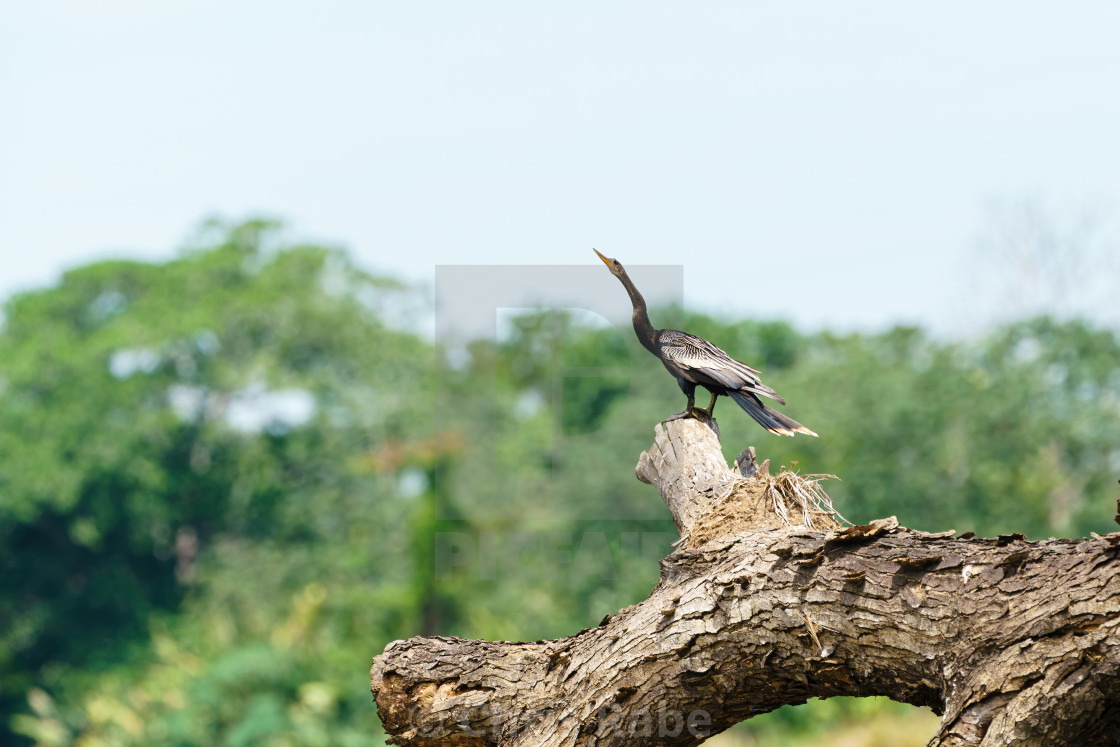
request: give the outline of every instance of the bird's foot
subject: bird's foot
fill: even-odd
[[[711,416],[707,410],[700,408],[692,408],[685,411],[673,415],[663,420],[664,423],[687,418],[694,418],[712,428],[718,439],[720,432],[716,420]]]

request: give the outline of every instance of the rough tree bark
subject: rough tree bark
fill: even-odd
[[[437,637],[394,641],[372,662],[371,685],[386,731],[394,743],[405,745],[550,745],[695,744],[745,718],[814,697],[881,695],[932,709],[944,718],[929,745],[1120,745],[1120,533],[1080,540],[1025,541],[1019,534],[989,539],[907,530],[892,518],[846,529],[806,502],[801,513],[781,504],[782,475],[770,476],[765,463],[751,479],[728,469],[713,431],[693,419],[657,426],[655,444],[639,458],[637,476],[660,491],[682,536],[678,549],[662,561],[661,579],[648,599],[572,636],[554,641],[490,642]]]

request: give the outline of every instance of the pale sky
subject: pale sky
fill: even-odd
[[[0,37],[0,295],[55,282],[63,269],[108,256],[168,259],[202,217],[266,214],[288,219],[297,235],[347,247],[362,266],[431,286],[437,264],[597,264],[591,246],[631,264],[684,266],[686,306],[731,315],[789,319],[805,327],[875,329],[899,322],[922,323],[945,334],[965,334],[996,317],[1010,292],[1046,307],[1048,270],[981,254],[984,238],[1022,228],[1006,210],[997,229],[989,206],[1035,199],[1052,211],[1060,241],[1087,215],[1100,222],[1081,236],[1095,257],[1062,264],[1064,296],[1117,321],[1113,256],[1120,254],[1120,4],[1113,2],[832,2],[434,3],[139,0],[40,0],[6,6]]]

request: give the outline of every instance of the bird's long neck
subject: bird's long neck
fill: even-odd
[[[656,331],[649,319],[645,300],[627,274],[624,272],[619,276],[630,297],[633,307],[632,321],[637,336],[642,345],[656,354]]]

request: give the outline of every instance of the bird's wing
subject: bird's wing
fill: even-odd
[[[761,382],[758,370],[732,358],[721,349],[703,338],[676,330],[662,330],[658,339],[662,355],[668,360],[682,369],[694,371],[711,379],[713,383],[734,390],[745,390],[766,396],[784,404],[784,400],[771,388]]]

